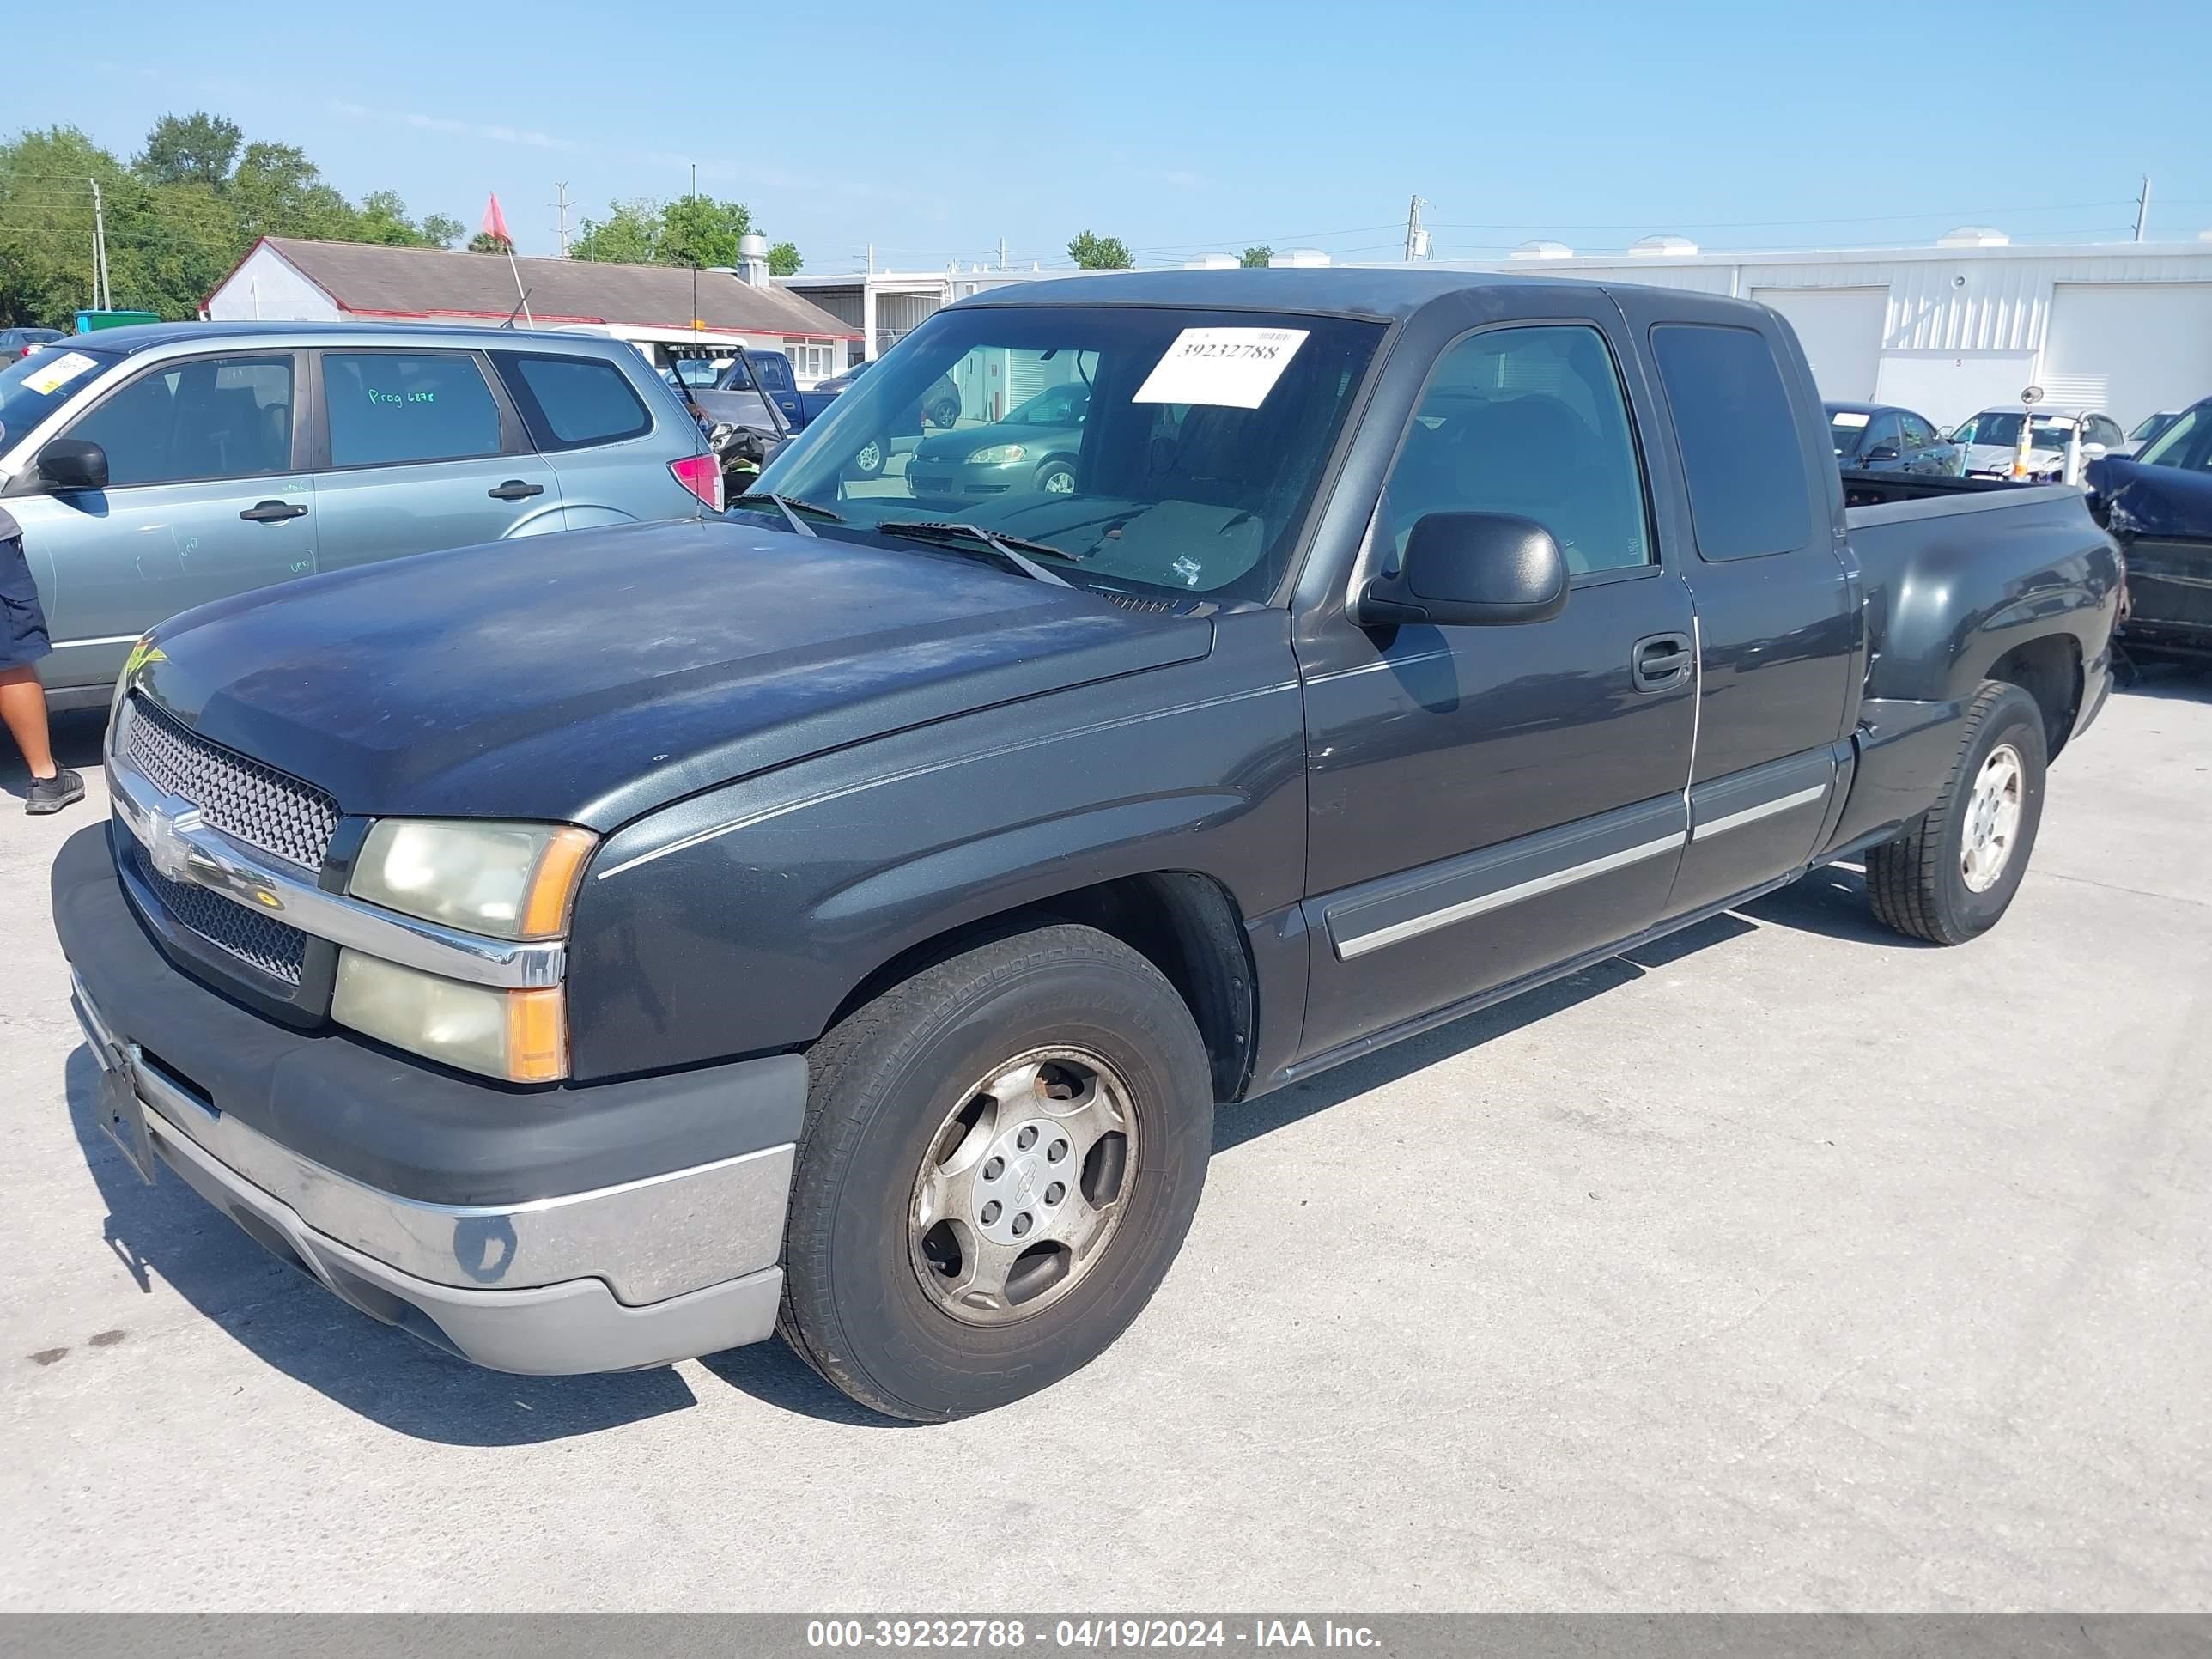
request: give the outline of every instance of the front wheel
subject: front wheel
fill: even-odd
[[[1937,800],[1913,830],[1867,854],[1867,880],[1875,915],[1886,924],[1908,935],[1942,945],[1962,944],[1989,930],[2005,913],[2023,878],[2038,830],[2044,797],[2047,747],[2042,710],[2027,691],[2009,684],[1985,682],[1969,709],[1958,757]]]
[[[890,441],[887,437],[878,436],[871,439],[851,456],[847,470],[849,476],[861,479],[872,479],[880,476],[887,464],[890,451]]]
[[[1035,486],[1039,492],[1055,495],[1072,495],[1075,487],[1075,472],[1071,464],[1064,460],[1050,460],[1041,466],[1036,475]]]
[[[930,967],[850,1014],[811,1049],[809,1118],[793,1176],[781,1333],[825,1379],[861,1404],[895,1418],[939,1422],[1005,1405],[1066,1376],[1106,1350],[1142,1310],[1166,1273],[1195,1213],[1211,1147],[1212,1100],[1208,1060],[1187,1006],[1152,963],[1109,936],[1084,927],[1055,924],[983,945]]]

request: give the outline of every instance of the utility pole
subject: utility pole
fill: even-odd
[[[1420,222],[1421,210],[1428,204],[1416,193],[1410,198],[1404,256],[1407,262],[1428,257],[1429,238]]]
[[[568,222],[568,212],[570,204],[567,197],[565,181],[556,181],[557,235],[561,258],[566,259],[569,254],[569,236]]]
[[[1007,250],[1006,240],[1002,234],[998,245],[998,270],[1002,272],[1007,270]]]
[[[2148,210],[2151,191],[2151,179],[2146,173],[2142,178],[2133,240],[2140,244],[2146,240]]]
[[[90,182],[94,208],[94,258],[93,297],[94,308],[111,309],[112,289],[109,283],[104,232],[104,209],[100,185],[95,179]]]

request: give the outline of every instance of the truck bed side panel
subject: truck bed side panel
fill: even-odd
[[[1875,644],[1857,732],[1859,763],[1852,794],[1832,837],[1831,848],[1851,844],[1913,817],[1930,805],[1955,757],[1959,721],[1991,667],[2017,647],[2054,637],[2069,647],[2074,678],[2062,741],[2094,714],[2106,690],[2122,574],[2118,549],[2090,518],[2082,492],[2059,485],[1960,493],[1849,509],[1850,542],[1864,574],[1869,634]]]

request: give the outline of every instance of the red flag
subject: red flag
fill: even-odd
[[[495,194],[492,193],[489,197],[481,228],[484,233],[512,246],[512,239]]]

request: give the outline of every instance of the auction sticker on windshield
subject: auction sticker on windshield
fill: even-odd
[[[1134,395],[1133,402],[1258,409],[1310,335],[1305,330],[1231,326],[1183,329]]]
[[[40,395],[50,395],[97,365],[94,359],[76,352],[61,353],[50,362],[41,363],[36,370],[25,377],[21,383],[31,391]]]

